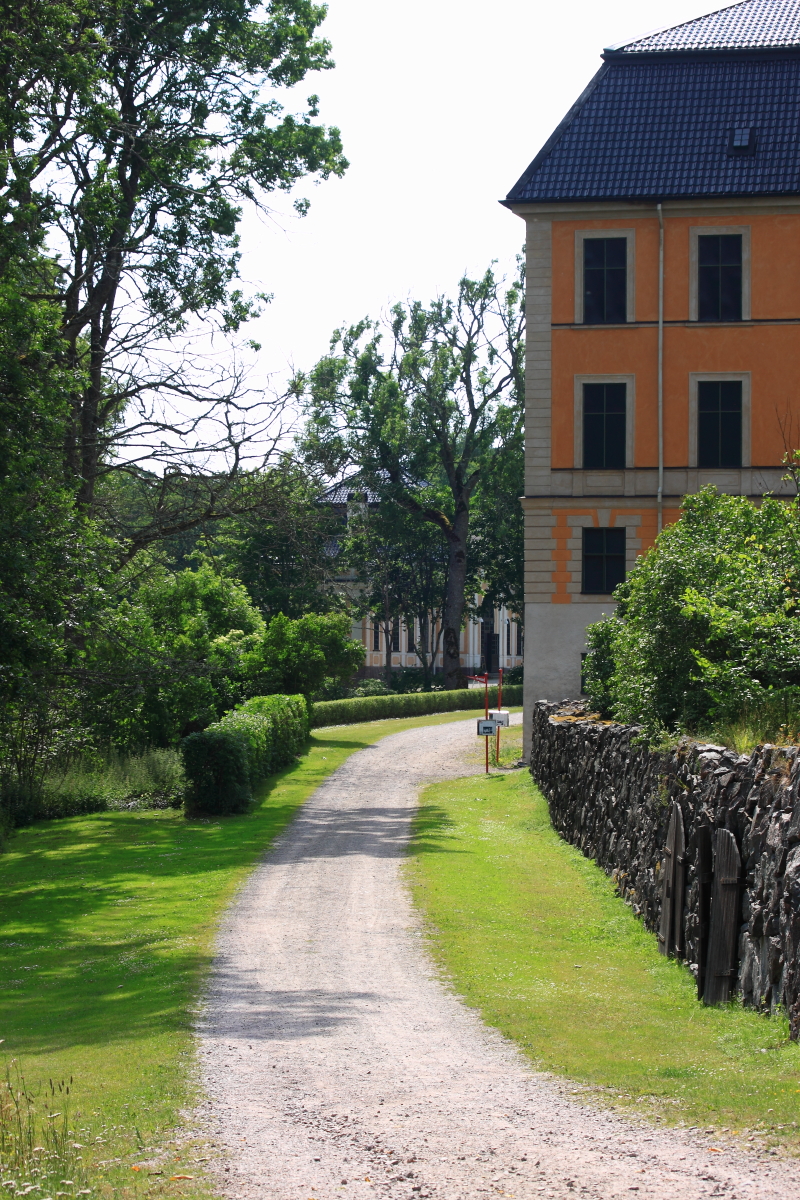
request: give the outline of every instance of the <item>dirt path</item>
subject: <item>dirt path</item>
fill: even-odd
[[[203,1114],[207,1128],[228,1152],[221,1187],[225,1196],[247,1200],[326,1200],[330,1197],[459,1200],[496,1195],[531,1197],[738,1197],[783,1200],[800,1194],[800,1168],[729,1151],[714,1153],[700,1137],[647,1127],[588,1107],[569,1097],[569,1086],[534,1073],[510,1043],[486,1027],[439,982],[420,942],[420,926],[399,874],[417,794],[423,782],[472,773],[463,756],[476,745],[473,720],[401,732],[353,755],[317,790],[241,893],[222,929],[201,1040],[204,1081],[210,1099]]]

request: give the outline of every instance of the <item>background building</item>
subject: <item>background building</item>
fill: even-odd
[[[461,633],[460,665],[468,673],[497,673],[498,669],[520,668],[523,664],[524,638],[522,625],[511,611],[502,606],[494,609],[490,616],[468,618]],[[322,494],[320,501],[331,506],[341,522],[342,528],[346,528],[353,506],[378,505],[379,495],[365,485],[359,476],[355,475],[336,483]],[[358,674],[363,677],[381,677],[385,670],[386,636],[380,620],[372,615],[353,621],[352,636],[363,643],[366,651],[365,664]],[[411,627],[396,618],[391,631],[391,662],[394,669],[412,669],[420,666],[416,650],[421,633],[418,620]],[[357,602],[361,588],[356,572],[350,568],[333,574],[333,581]],[[339,543],[333,538],[327,549],[334,561],[339,552]],[[443,658],[440,650],[435,659],[435,671],[443,670]],[[434,639],[439,628],[435,624],[430,638]]]
[[[603,51],[603,66],[503,202],[527,222],[526,535],[526,702],[578,695],[585,626],[613,608],[611,592],[665,523],[678,518],[682,496],[707,484],[753,497],[782,490],[784,452],[800,445],[800,15],[800,0],[745,0],[712,14]]]

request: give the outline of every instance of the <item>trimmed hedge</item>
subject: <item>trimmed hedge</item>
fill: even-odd
[[[254,788],[267,777],[292,761],[305,745],[309,728],[307,705],[304,696],[268,696],[253,698],[209,727],[184,739],[181,747],[187,784],[185,807],[188,815],[236,813],[246,811],[252,801]]]
[[[363,697],[350,699],[318,702],[312,705],[311,727],[364,722],[386,718],[425,715],[440,712],[464,710],[482,710],[484,706],[484,688]],[[522,704],[522,685],[508,685],[503,687],[503,703],[508,707]],[[497,703],[498,687],[490,687],[489,692],[489,706],[494,707]]]

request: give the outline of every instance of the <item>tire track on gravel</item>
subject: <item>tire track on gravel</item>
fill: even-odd
[[[510,1042],[488,1028],[439,981],[421,942],[421,926],[399,874],[418,792],[423,783],[478,772],[463,761],[474,744],[474,717],[463,722],[403,731],[352,755],[312,796],[242,890],[223,923],[200,1031],[203,1080],[208,1098],[200,1114],[205,1126],[227,1153],[219,1187],[230,1200],[326,1200],[330,1197],[465,1200],[497,1195],[528,1197],[626,1197],[784,1200],[800,1193],[800,1170],[792,1163],[769,1161],[736,1150],[714,1153],[702,1138],[605,1113],[570,1097],[568,1085],[533,1071]]]

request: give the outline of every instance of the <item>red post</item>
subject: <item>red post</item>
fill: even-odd
[[[485,718],[488,719],[489,708],[488,697],[488,686],[489,676],[487,671],[484,676],[485,692]],[[489,753],[488,746],[489,738],[485,737],[485,773],[489,774]]]
[[[503,669],[499,668],[498,700],[497,707],[499,711],[502,707],[502,693]],[[496,734],[496,765],[499,766],[500,748],[500,726],[498,723]]]

